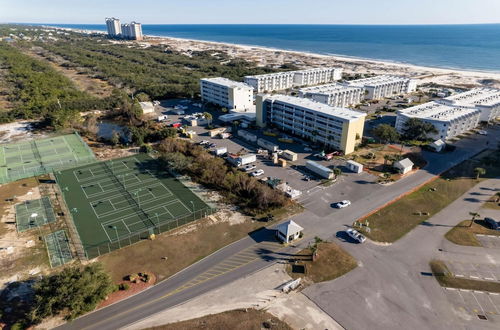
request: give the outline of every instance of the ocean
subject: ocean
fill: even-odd
[[[500,72],[500,24],[456,25],[152,25],[144,24],[142,33],[149,35],[172,37],[266,47],[288,50],[388,61],[434,67],[479,71]],[[78,24],[45,24],[54,26],[104,31],[106,25]]]

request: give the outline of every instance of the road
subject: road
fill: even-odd
[[[340,210],[332,210],[329,205],[336,200],[336,194],[342,194],[341,187],[334,185],[323,190],[321,195],[328,194],[330,200],[318,204],[319,198],[314,197],[303,201],[307,210],[292,219],[306,228],[304,238],[299,245],[285,248],[278,245],[272,248],[272,230],[264,230],[247,237],[224,248],[149,289],[125,300],[88,314],[58,328],[63,329],[116,329],[133,323],[165,309],[169,308],[266,267],[282,259],[286,259],[298,249],[304,247],[316,236],[327,238],[364,215],[384,205],[404,193],[425,182],[446,169],[470,157],[486,147],[486,141],[495,141],[500,135],[500,129],[494,128],[488,137],[478,136],[458,142],[457,150],[451,153],[441,155],[433,154],[425,154],[431,161],[427,167],[389,186],[383,187],[383,192],[376,189],[366,194],[366,188],[361,183],[355,192],[345,192],[342,199],[350,198],[351,193],[354,197],[352,207]],[[230,258],[249,250],[253,251],[254,259],[249,257],[248,261],[216,276],[212,270]],[[384,269],[384,263],[390,263],[385,256],[379,263],[369,262],[354,253],[365,265],[364,269]],[[400,264],[395,270],[407,274],[409,268],[404,264]],[[399,308],[388,308],[387,312],[398,314]],[[357,318],[368,319],[360,314]],[[359,278],[350,275],[344,278]],[[364,279],[368,284],[370,276]]]

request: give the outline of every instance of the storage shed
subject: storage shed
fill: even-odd
[[[402,174],[405,174],[411,171],[414,165],[414,164],[409,158],[405,158],[405,159],[395,162],[393,166]]]
[[[277,226],[276,233],[276,237],[284,243],[289,243],[299,238],[303,230],[303,228],[297,224],[292,220],[288,220],[288,221]]]

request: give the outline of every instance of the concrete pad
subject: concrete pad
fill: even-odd
[[[264,309],[288,323],[293,329],[343,329],[340,325],[305,296],[297,291],[287,294],[281,292],[281,286],[291,280],[282,265],[274,265],[258,272],[238,280],[218,289],[209,292],[185,303],[156,314],[122,329],[131,330],[142,329],[195,318],[211,314],[219,313],[235,309],[248,308]]]

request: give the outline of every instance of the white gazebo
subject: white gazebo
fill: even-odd
[[[409,158],[405,158],[405,159],[395,162],[393,166],[403,175],[411,171],[414,165],[414,164]]]
[[[290,242],[299,238],[303,230],[303,228],[297,224],[292,220],[288,220],[288,221],[277,226],[276,233],[277,238],[283,242],[286,243],[290,243]]]

